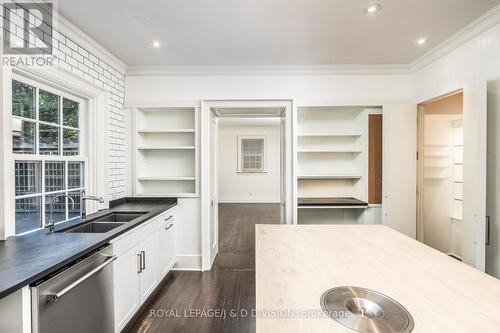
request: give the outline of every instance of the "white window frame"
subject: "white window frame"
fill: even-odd
[[[0,68],[0,136],[3,143],[0,147],[0,193],[4,194],[0,198],[0,240],[15,235],[15,181],[14,160],[12,152],[12,117],[12,103],[11,88],[12,76],[16,74],[76,95],[87,102],[88,143],[86,143],[88,154],[87,180],[86,184],[89,194],[100,196],[104,198],[104,202],[88,202],[86,206],[87,213],[91,214],[99,210],[109,208],[109,152],[108,148],[109,136],[109,111],[113,102],[110,98],[110,93],[106,88],[74,74],[61,67],[56,66],[27,68],[11,67],[4,66]]]
[[[40,197],[40,205],[41,223],[40,227],[35,229],[24,232],[16,235],[24,235],[41,229],[46,223],[46,195],[66,194],[79,191],[87,190],[89,176],[87,143],[88,139],[87,126],[87,104],[85,100],[56,88],[38,81],[13,73],[10,81],[17,81],[26,84],[35,88],[35,119],[31,119],[17,116],[11,114],[11,119],[20,119],[29,121],[35,124],[35,154],[22,154],[12,153],[14,162],[40,162],[41,166],[40,173],[41,177],[39,193],[15,196],[15,200],[37,197]],[[45,124],[53,126],[56,125],[39,120],[39,90],[43,90],[56,95],[60,97],[60,121],[57,125],[59,129],[59,149],[60,155],[44,155],[39,153],[39,124]],[[63,155],[63,129],[76,129],[63,125],[63,110],[62,105],[64,97],[65,98],[79,103],[79,155],[67,156]],[[45,166],[47,161],[62,162],[65,164],[64,185],[64,190],[45,192]],[[83,162],[84,172],[83,187],[68,189],[68,166],[69,162]],[[66,219],[55,224],[63,223],[79,217],[69,219],[68,198],[65,198],[66,206]],[[10,103],[12,103],[11,97]]]
[[[265,136],[249,135],[247,136],[237,136],[238,144],[238,173],[267,173],[267,137]],[[244,169],[243,164],[243,153],[242,149],[243,149],[242,141],[249,139],[256,139],[263,140],[262,161],[262,169],[259,170],[255,169]]]

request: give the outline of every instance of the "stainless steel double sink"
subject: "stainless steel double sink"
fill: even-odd
[[[134,220],[148,213],[140,212],[112,212],[108,214],[95,219],[93,219],[82,224],[57,231],[63,233],[104,233],[116,228],[126,223]]]

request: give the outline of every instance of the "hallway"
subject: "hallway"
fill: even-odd
[[[219,204],[219,252],[211,271],[203,272],[174,271],[170,273],[159,287],[156,294],[132,322],[132,324],[123,331],[133,333],[209,332],[255,332],[255,319],[244,315],[255,307],[255,224],[278,224],[280,220],[280,204]],[[149,315],[153,309],[156,315]]]

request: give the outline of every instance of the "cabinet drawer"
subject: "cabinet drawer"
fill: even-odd
[[[117,239],[115,239],[110,242],[113,247],[113,254],[117,256],[121,255],[130,249],[134,247],[153,233],[157,232],[160,224],[163,220],[165,216],[169,216],[168,211],[157,216],[137,227],[133,229],[128,233],[124,236]]]

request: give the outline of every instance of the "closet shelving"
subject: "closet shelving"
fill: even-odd
[[[463,119],[458,119],[453,122],[453,156],[452,160],[453,168],[453,196],[454,200],[453,205],[453,210],[451,218],[455,221],[463,221]]]
[[[298,223],[357,223],[362,221],[363,214],[367,207],[367,108],[355,106],[304,106],[297,109],[297,167],[298,211]],[[356,201],[360,204],[341,204],[346,200]],[[304,200],[313,201],[312,205],[304,204]]]
[[[138,196],[161,196],[194,197],[198,195],[198,170],[197,166],[198,152],[198,107],[181,107],[169,106],[167,107],[138,107],[133,109],[135,118],[134,127],[135,165],[134,172],[135,176],[134,193]]]
[[[450,145],[438,144],[424,144],[424,179],[436,181],[450,179],[450,157],[451,159]]]

